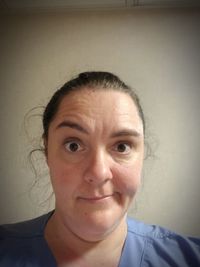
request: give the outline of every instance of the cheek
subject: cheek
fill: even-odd
[[[55,193],[58,197],[59,194],[66,195],[70,192],[73,192],[73,190],[77,185],[78,181],[77,181],[76,177],[78,177],[78,170],[75,168],[70,167],[57,160],[52,160],[54,161],[49,160],[49,168],[52,186]]]
[[[125,194],[132,196],[134,196],[140,184],[141,178],[141,174],[142,164],[138,164],[133,167],[134,166],[116,166],[115,171],[116,175],[114,176],[116,177],[115,182],[115,186],[120,193]]]

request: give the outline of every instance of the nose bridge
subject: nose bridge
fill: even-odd
[[[110,158],[107,152],[102,148],[98,148],[92,152],[90,156],[90,160],[88,162],[87,168],[85,173],[85,177],[86,181],[95,184],[102,183],[112,178],[111,163]]]

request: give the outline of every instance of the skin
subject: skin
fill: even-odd
[[[144,143],[143,126],[136,107],[130,96],[120,91],[83,88],[64,97],[54,118],[49,127],[48,140],[45,139],[47,163],[49,167],[52,184],[56,200],[56,208],[46,227],[45,238],[57,261],[59,266],[117,266],[126,235],[126,214],[140,184],[144,150]],[[111,256],[108,255],[107,251],[112,251]]]

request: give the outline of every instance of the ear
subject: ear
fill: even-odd
[[[48,142],[47,138],[43,136],[43,140],[44,152],[47,164],[48,164]]]

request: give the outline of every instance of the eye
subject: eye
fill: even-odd
[[[76,152],[82,150],[82,148],[80,144],[76,141],[68,141],[66,142],[65,143],[65,148],[70,152]]]
[[[115,147],[115,149],[117,152],[125,154],[130,152],[132,147],[131,144],[125,143],[126,142],[122,142],[118,143]]]

